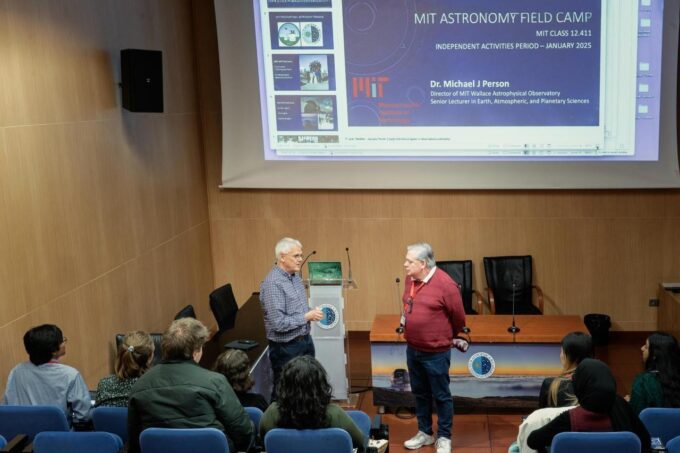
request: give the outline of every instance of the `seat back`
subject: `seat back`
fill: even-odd
[[[463,260],[455,261],[439,261],[435,264],[450,276],[459,286],[464,307],[465,313],[468,314],[477,314],[477,311],[473,307],[472,260]]]
[[[525,256],[511,256],[483,257],[487,286],[494,292],[496,314],[512,314],[512,302],[514,297],[515,307],[515,314],[540,314],[540,310],[532,304],[532,258],[529,254]]]
[[[286,429],[276,428],[267,432],[264,439],[265,449],[267,453],[314,452],[335,453],[352,453],[353,450],[351,437],[345,430],[338,428],[310,429],[304,430]]]
[[[647,429],[651,438],[658,437],[665,444],[675,437],[680,436],[680,408],[646,408],[640,412],[639,417]]]
[[[259,427],[261,418],[263,414],[263,413],[259,408],[255,407],[244,407],[244,408],[246,412],[249,416],[254,425],[256,433],[259,432]]]
[[[238,307],[232,288],[231,284],[228,283],[212,291],[209,296],[210,306],[217,322],[219,331],[222,332],[233,328],[235,323]]]
[[[193,305],[189,304],[180,310],[176,315],[174,319],[175,320],[176,320],[188,317],[196,319],[196,316],[195,311]]]
[[[619,453],[638,453],[642,450],[639,438],[631,432],[622,432],[563,432],[556,435],[553,439],[551,449],[551,453],[598,453],[609,451]]]
[[[128,437],[127,424],[127,417],[128,411],[127,407],[110,407],[102,406],[94,409],[92,415],[93,423],[95,431],[111,433],[115,434],[121,438],[124,443],[127,442]]]
[[[48,432],[37,433],[33,443],[33,453],[118,453],[123,446],[123,442],[119,436],[106,432]]]
[[[223,432],[214,428],[195,428],[191,429],[157,428],[148,428],[141,433],[140,438],[141,453],[184,453],[188,451],[219,453],[229,453],[229,448],[226,436]]]
[[[158,363],[162,360],[162,353],[161,349],[162,333],[150,333],[150,335],[154,344],[154,356],[152,364],[154,365]],[[123,341],[125,334],[116,334],[115,341],[116,352]]]
[[[667,453],[680,453],[680,436],[677,436],[665,444],[667,451]]]
[[[31,442],[38,433],[44,431],[69,431],[70,428],[65,413],[59,407],[53,406],[4,406],[0,405],[0,434],[6,439],[11,439],[20,434],[26,434]]]
[[[345,412],[354,422],[359,428],[363,434],[364,438],[364,445],[367,446],[368,441],[370,434],[371,424],[371,420],[369,416],[364,412],[360,410],[349,410]]]

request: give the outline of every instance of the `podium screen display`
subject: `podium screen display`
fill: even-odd
[[[338,285],[342,284],[342,277],[341,262],[308,262],[308,273],[311,286],[312,285]]]

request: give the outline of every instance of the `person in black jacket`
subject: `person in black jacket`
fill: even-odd
[[[584,359],[577,367],[573,376],[573,385],[575,394],[580,406],[562,413],[543,427],[533,431],[528,438],[527,443],[530,448],[540,451],[545,451],[551,444],[554,437],[561,432],[596,432],[629,431],[637,435],[641,441],[642,452],[649,452],[651,447],[650,435],[645,427],[629,405],[624,399],[616,394],[616,384],[613,376],[608,366],[603,362],[593,359]]]

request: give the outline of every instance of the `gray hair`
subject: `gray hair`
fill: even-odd
[[[275,247],[275,258],[277,261],[282,253],[286,253],[292,248],[296,246],[302,248],[302,244],[297,240],[289,237],[285,237],[278,241]]]
[[[194,352],[200,350],[209,338],[209,331],[203,323],[193,318],[183,318],[173,321],[162,337],[161,344],[162,355],[164,360],[172,360],[191,359]]]
[[[430,269],[434,268],[436,264],[433,251],[431,245],[425,242],[421,242],[407,246],[407,251],[416,253],[416,259],[424,261],[426,263],[426,267]]]

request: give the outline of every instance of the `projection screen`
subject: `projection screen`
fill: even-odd
[[[215,0],[222,94],[222,188],[459,189],[618,188],[679,187],[677,135],[678,0],[565,0],[550,2],[533,0],[246,0]]]

